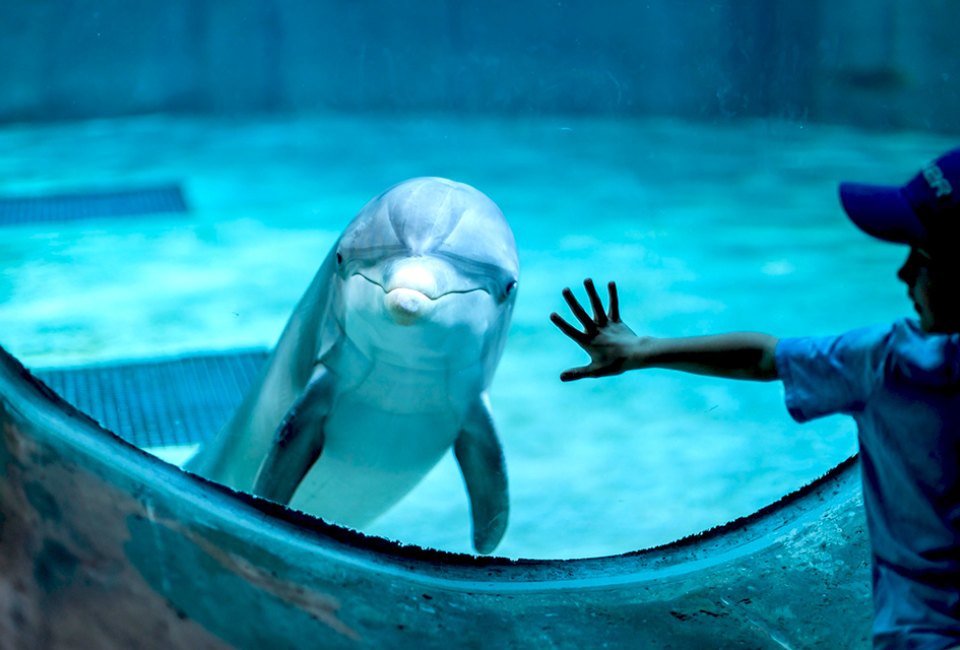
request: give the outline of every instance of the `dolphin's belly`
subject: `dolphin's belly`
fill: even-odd
[[[383,409],[382,404],[372,403],[369,395],[360,392],[340,396],[326,421],[324,446],[321,456],[308,472],[294,494],[289,506],[334,522],[357,527],[365,525],[381,514],[411,490],[442,457],[455,441],[461,427],[461,417],[450,408],[437,408],[439,404],[422,404],[418,410],[412,402],[401,412]]]

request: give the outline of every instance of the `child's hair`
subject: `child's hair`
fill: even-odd
[[[938,278],[950,282],[960,290],[960,213],[956,218],[950,221],[942,220],[928,242],[920,247],[930,255],[930,265]],[[957,296],[960,302],[960,292]]]

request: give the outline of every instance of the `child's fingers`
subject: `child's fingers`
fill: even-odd
[[[592,279],[588,278],[584,280],[584,286],[592,307],[594,314],[594,320],[598,326],[602,327],[607,324],[607,318],[601,300],[593,283]]]
[[[550,320],[567,336],[582,346],[584,346],[588,344],[592,337],[586,334],[581,332],[567,322],[558,314],[555,312],[550,314]]]
[[[560,381],[567,382],[574,381],[591,376],[590,373],[589,366],[572,368],[560,373]]]
[[[592,363],[586,366],[572,368],[562,372],[560,376],[561,381],[567,382],[587,378],[597,378],[617,374],[611,372],[609,367],[598,365]]]
[[[608,362],[600,362],[595,358],[591,363],[585,366],[571,368],[561,373],[560,378],[563,381],[571,381],[586,378],[598,378],[611,376],[621,374],[624,368],[624,359],[618,359]]]
[[[574,296],[572,292],[569,288],[565,288],[562,293],[563,296],[574,315],[584,327],[587,334],[592,336],[597,334],[599,331],[596,324],[589,316]]]
[[[613,322],[620,322],[619,303],[617,290],[615,282],[612,281],[608,283],[609,305],[609,319]]]

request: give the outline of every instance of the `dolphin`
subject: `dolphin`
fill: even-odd
[[[340,524],[361,529],[407,494],[452,446],[469,495],[475,549],[482,554],[493,552],[506,530],[509,507],[505,463],[486,394],[503,350],[517,291],[519,264],[513,233],[496,203],[472,186],[440,178],[415,178],[395,185],[365,205],[334,244],[290,318],[261,375],[225,427],[186,466],[190,471]]]

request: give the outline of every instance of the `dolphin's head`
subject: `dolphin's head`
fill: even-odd
[[[497,205],[472,186],[438,178],[416,178],[396,185],[368,203],[345,230],[336,247],[336,280],[340,285],[342,330],[366,356],[413,368],[458,370],[481,362],[487,382],[501,354],[516,294],[519,268],[514,236]]]

